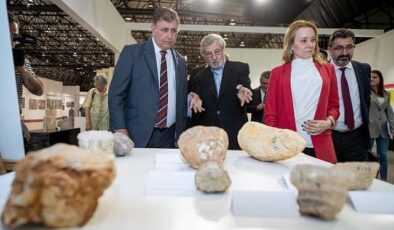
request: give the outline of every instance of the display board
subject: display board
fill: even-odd
[[[0,50],[3,58],[0,63],[0,75],[2,79],[0,86],[0,106],[1,110],[0,115],[0,125],[1,129],[0,138],[0,153],[2,158],[6,161],[16,161],[24,158],[24,149],[21,125],[17,95],[16,85],[11,45],[7,13],[6,0],[0,0],[0,42]]]

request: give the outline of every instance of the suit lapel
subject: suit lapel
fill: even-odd
[[[180,78],[178,69],[179,67],[179,57],[177,53],[172,49],[170,50],[173,58],[174,63],[175,77],[175,82],[178,89],[179,87],[180,82],[179,78],[179,76]]]
[[[284,105],[288,119],[290,125],[290,129],[295,130],[296,130],[295,119],[293,106],[293,102],[291,88],[291,63],[288,63],[284,65],[283,75],[281,76],[283,79],[283,86],[282,90],[283,98],[287,98],[284,101]]]
[[[152,38],[151,38],[145,43],[144,47],[144,51],[143,52],[152,74],[151,76],[153,77],[155,82],[159,85],[158,78],[158,73],[156,59],[153,43]]]
[[[361,98],[365,94],[364,90],[362,86],[365,83],[361,82],[361,76],[363,76],[363,72],[362,68],[360,68],[356,62],[351,61],[352,65],[354,69],[354,71],[358,85],[360,97],[360,103],[361,103],[366,100],[364,99],[366,98]]]

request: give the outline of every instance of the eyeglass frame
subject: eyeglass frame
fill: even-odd
[[[338,46],[333,47],[333,50],[336,52],[343,52],[344,50],[349,51],[353,50],[355,47],[355,46],[353,43],[352,45],[342,46],[338,45]]]
[[[218,50],[214,50],[214,52],[208,52],[210,53],[204,52],[202,52],[202,54],[205,58],[210,59],[212,59],[214,55],[217,56],[223,55],[224,54],[224,50],[222,49],[216,49]]]

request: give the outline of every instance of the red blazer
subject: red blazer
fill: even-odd
[[[272,70],[268,87],[266,101],[264,117],[263,121],[266,124],[273,127],[289,129],[295,131],[296,131],[296,127],[293,106],[293,102],[291,90],[291,62],[277,67]],[[337,84],[334,66],[328,63],[322,64],[315,62],[315,65],[322,78],[322,88],[315,116],[314,117],[315,120],[325,120],[327,116],[331,115],[336,120],[339,116],[339,101]],[[313,146],[315,150],[317,158],[326,161],[333,163],[336,163],[336,156],[331,135],[331,130],[329,129],[318,135],[311,136]]]

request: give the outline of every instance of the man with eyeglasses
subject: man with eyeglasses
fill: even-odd
[[[336,72],[340,105],[340,115],[333,130],[332,135],[333,140],[338,162],[355,161],[368,161],[368,151],[369,131],[368,127],[370,98],[370,75],[371,69],[369,64],[362,63],[352,60],[355,40],[355,36],[353,32],[347,29],[338,29],[331,35],[328,48],[331,58],[330,62],[334,65]]]
[[[110,118],[110,130],[129,136],[134,142],[136,147],[143,148],[174,148],[177,138],[186,128],[188,97],[186,59],[173,49],[177,39],[180,21],[177,13],[169,8],[162,7],[155,10],[151,27],[152,37],[145,42],[139,44],[127,45],[123,48],[115,68],[113,78],[110,86],[108,99]],[[190,106],[194,108],[197,96],[190,93]]]
[[[191,90],[199,95],[202,101],[204,111],[198,114],[192,114],[198,118],[194,119],[196,125],[211,126],[216,126],[222,128],[227,132],[229,139],[229,149],[240,149],[237,139],[238,130],[247,122],[246,104],[252,101],[252,93],[250,89],[249,66],[245,63],[226,60],[225,50],[226,46],[225,40],[219,35],[215,34],[209,34],[202,39],[200,45],[200,52],[203,55],[208,66],[197,74],[191,83]]]

